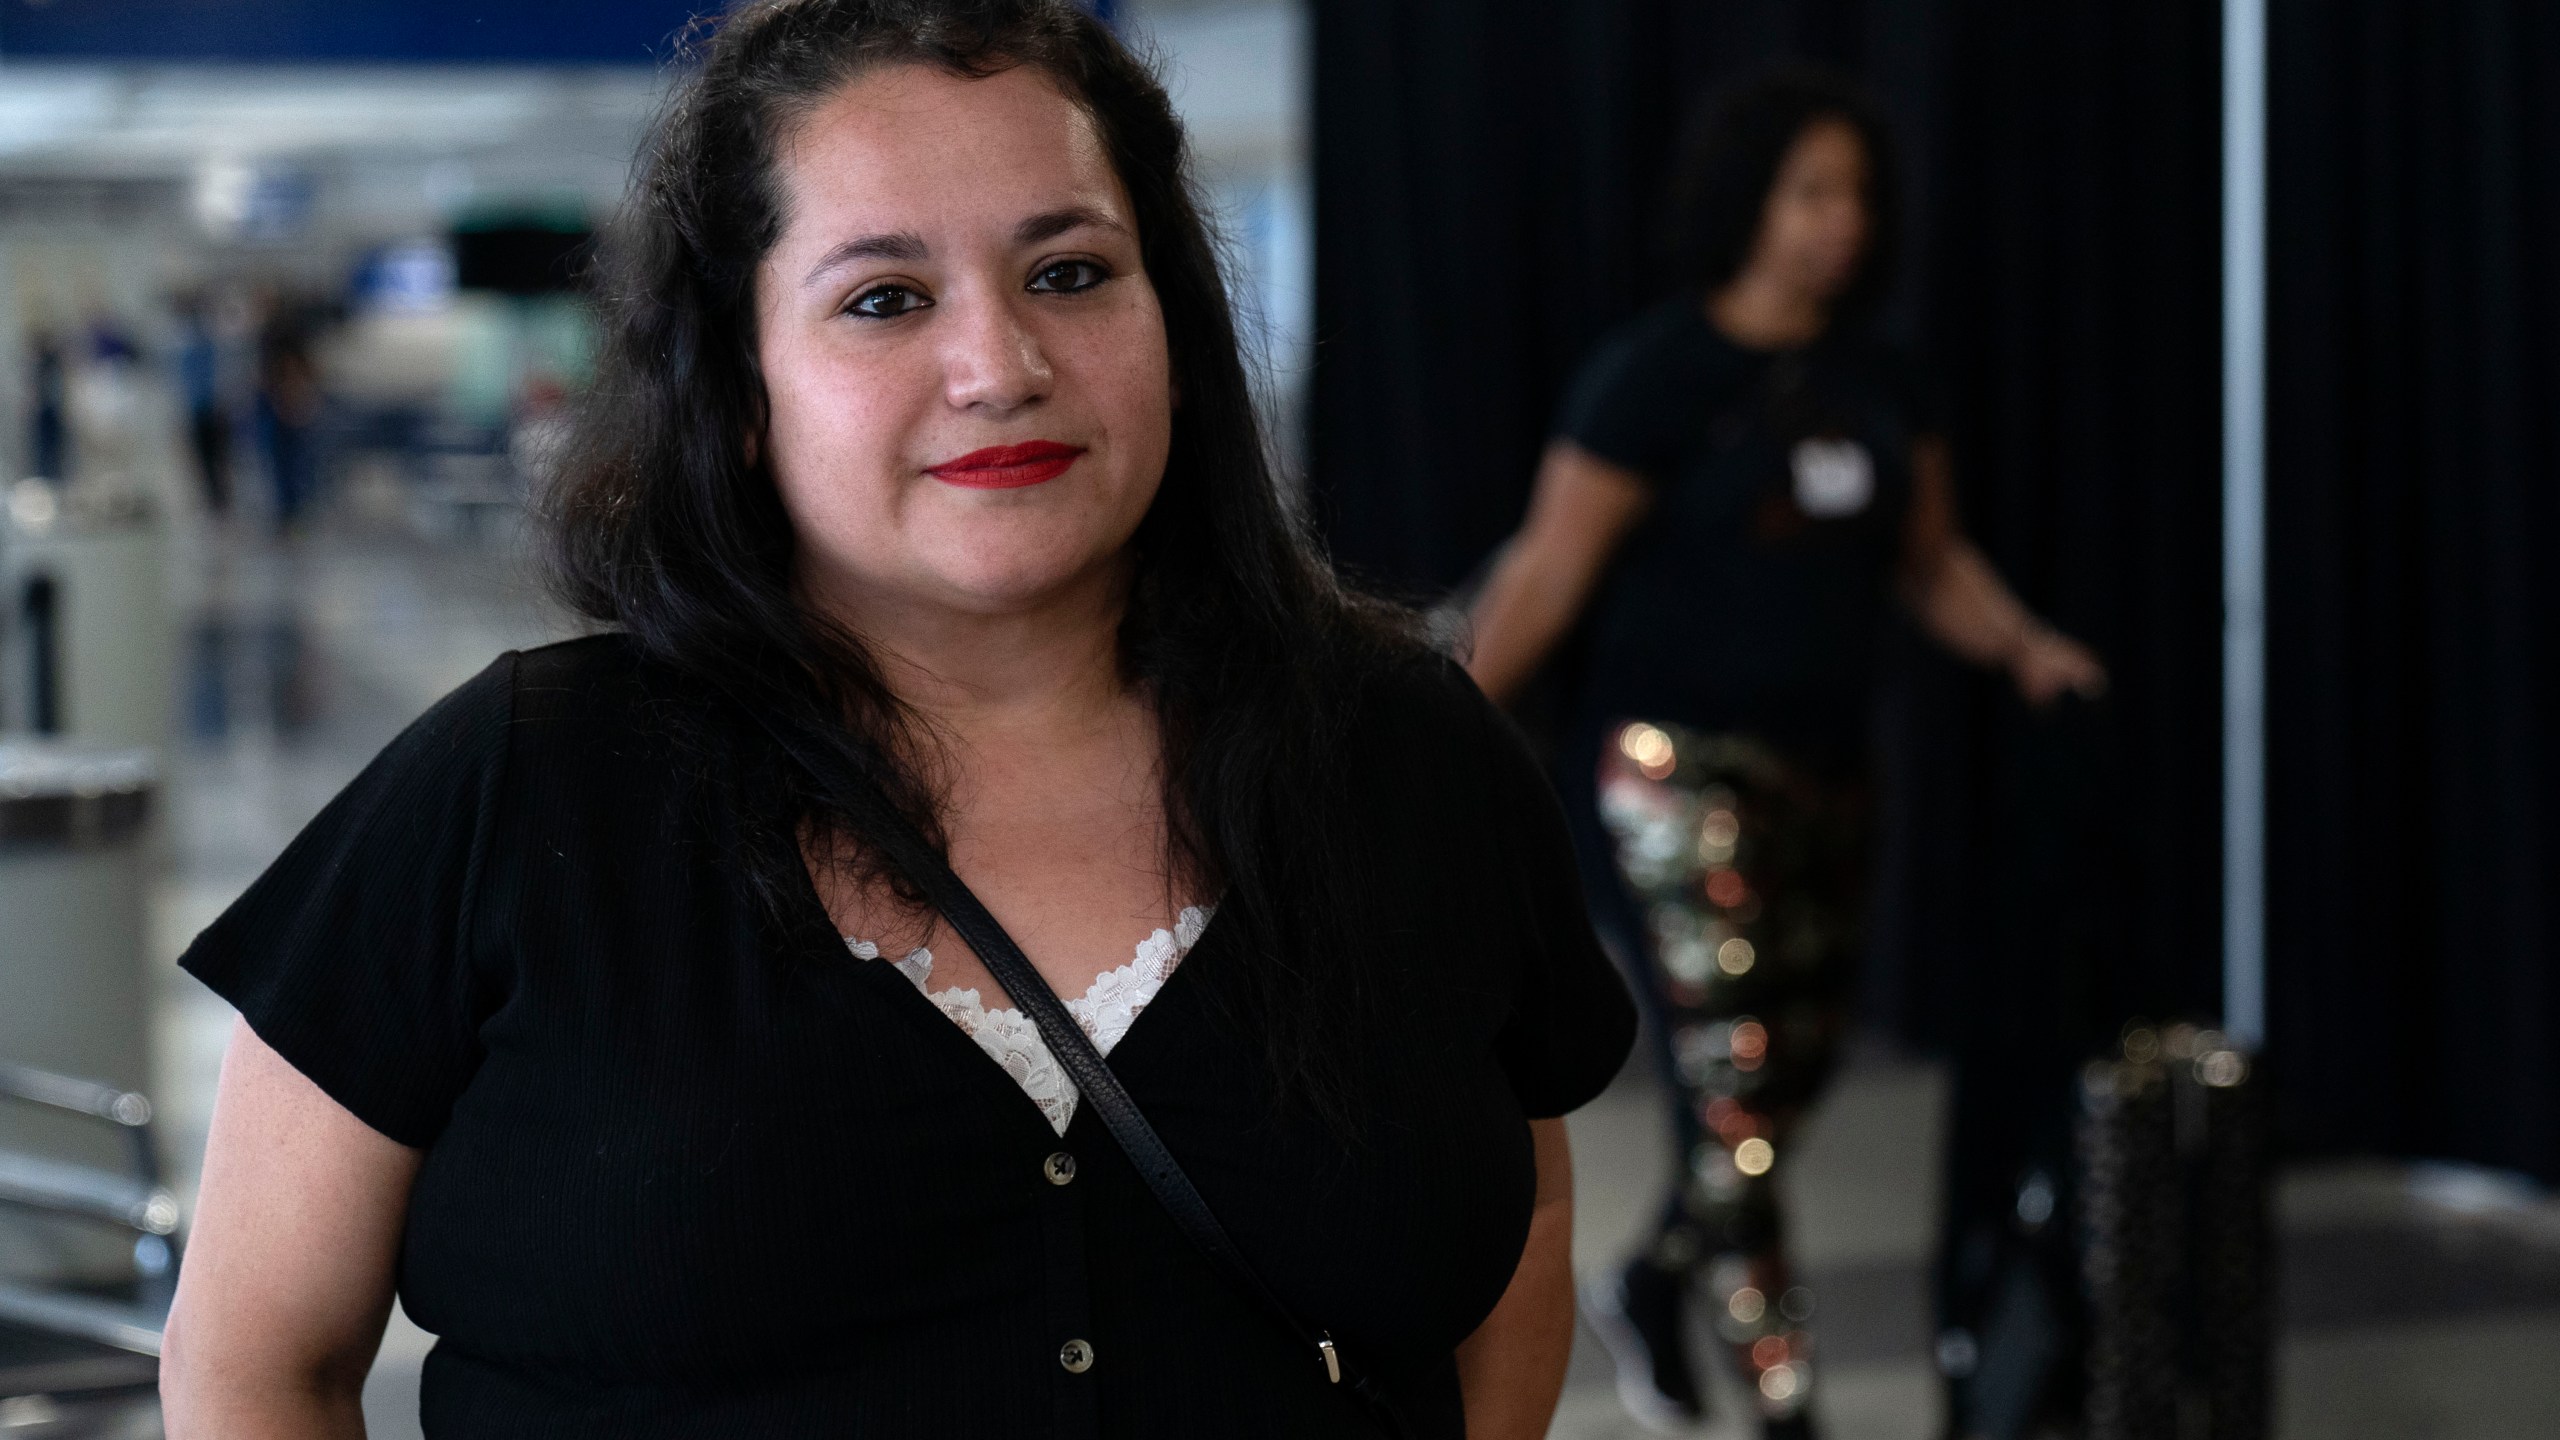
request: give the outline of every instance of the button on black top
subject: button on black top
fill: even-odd
[[[741,853],[789,859],[789,834],[742,820],[725,749],[754,732],[741,720],[704,749],[676,749],[651,717],[713,703],[608,635],[506,657],[421,719],[329,807],[184,959],[289,1061],[374,1129],[424,1151],[399,1264],[404,1307],[440,1338],[422,1383],[426,1433],[433,1439],[612,1434],[619,1440],[950,1436],[1363,1436],[1379,1428],[1308,1354],[1190,1247],[1085,1105],[1063,1144],[1024,1091],[890,964],[850,960],[811,890],[779,925],[735,865]],[[1503,1293],[1526,1235],[1534,1176],[1523,1116],[1560,1114],[1600,1091],[1630,1046],[1632,1006],[1588,931],[1555,803],[1525,749],[1453,667],[1417,664],[1368,682],[1328,777],[1344,787],[1343,860],[1365,935],[1363,1018],[1326,1029],[1370,1139],[1355,1145],[1271,1088],[1251,977],[1263,899],[1234,893],[1109,1060],[1226,1227],[1276,1289],[1391,1391],[1417,1438],[1462,1436],[1453,1353]],[[1079,1376],[1060,1363],[1066,1336],[1110,1358]],[[1035,1179],[1057,1153],[1076,1158],[1071,1186]]]
[[[1061,1186],[1069,1184],[1075,1177],[1078,1163],[1072,1154],[1062,1151],[1050,1155],[1043,1163],[1043,1172],[1050,1184]]]

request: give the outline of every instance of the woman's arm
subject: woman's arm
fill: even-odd
[[[2105,668],[2088,648],[2046,625],[2021,604],[1959,526],[1954,503],[1951,460],[1944,440],[1925,436],[1912,446],[1913,498],[1905,532],[1904,579],[1906,598],[1926,631],[1948,649],[1977,664],[2008,669],[2023,697],[2040,707],[2071,691],[2095,698],[2108,683]]]
[[[1506,703],[1536,670],[1578,616],[1615,548],[1650,504],[1650,492],[1640,476],[1559,439],[1549,446],[1539,471],[1526,521],[1500,554],[1470,613],[1475,642],[1467,668],[1481,690],[1497,703]]]
[[[358,1440],[365,1434],[360,1395],[390,1310],[398,1245],[421,1153],[380,1135],[327,1096],[241,1023],[236,1025],[223,1063],[194,1224],[163,1346],[161,1389],[169,1440]]]
[[[1457,1358],[1467,1436],[1472,1440],[1540,1440],[1547,1433],[1564,1380],[1574,1336],[1575,1305],[1571,1263],[1572,1195],[1571,1159],[1565,1122],[1561,1118],[1530,1121],[1537,1175],[1531,1231],[1516,1271],[1494,1311],[1458,1349]]]

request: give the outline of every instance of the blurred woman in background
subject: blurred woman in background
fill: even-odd
[[[222,344],[218,333],[214,299],[202,291],[179,296],[174,305],[179,334],[174,367],[186,418],[187,439],[207,513],[218,521],[229,514],[231,489],[232,428],[222,380]]]
[[[256,423],[273,491],[274,523],[279,535],[298,532],[320,486],[318,429],[324,406],[320,374],[313,352],[317,322],[310,306],[286,296],[273,302],[257,336]]]
[[[1773,1436],[1809,1435],[1811,1295],[1790,1280],[1773,1180],[1795,1123],[1822,1087],[1840,1037],[1869,869],[1871,692],[1886,598],[1898,594],[1930,636],[1969,661],[2006,670],[2030,702],[2104,688],[2098,659],[2023,608],[1958,526],[1947,446],[1908,363],[1868,327],[1893,267],[1892,159],[1882,124],[1857,92],[1815,74],[1782,74],[1738,91],[1715,110],[1682,154],[1671,207],[1682,292],[1610,334],[1584,364],[1563,406],[1523,526],[1496,563],[1474,607],[1473,676],[1497,702],[1512,697],[1578,624],[1589,646],[1568,710],[1561,782],[1596,909],[1643,975],[1678,1146],[1677,1180],[1648,1244],[1585,1301],[1619,1361],[1621,1394],[1640,1419],[1684,1424],[1705,1410],[1684,1340],[1686,1300],[1698,1278]]]

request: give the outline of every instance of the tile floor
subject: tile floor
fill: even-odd
[[[502,524],[469,543],[428,543],[390,529],[329,531],[289,552],[261,543],[202,543],[182,578],[187,619],[186,738],[172,765],[167,873],[153,896],[154,946],[164,966],[373,752],[419,711],[502,650],[568,631],[525,580],[520,540]],[[2364,1165],[2290,1174],[2279,1197],[2284,1254],[2279,1432],[2287,1440],[2515,1440],[2560,1431],[2560,1206],[2469,1172]],[[1939,1430],[1925,1285],[1943,1079],[1927,1065],[1873,1054],[1851,1066],[1795,1151],[1790,1178],[1803,1268],[1825,1299],[1822,1419],[1835,1440],[1923,1440]],[[1635,1072],[1572,1120],[1578,1170],[1577,1264],[1603,1269],[1649,1214],[1666,1172],[1653,1087]],[[160,1094],[180,1179],[192,1182],[229,1015],[219,1000],[167,965],[160,1028]],[[1616,1405],[1607,1362],[1586,1332],[1578,1344],[1554,1436],[1598,1440],[1643,1434]],[[396,1315],[367,1397],[375,1437],[415,1436],[417,1373],[430,1339]],[[1724,1380],[1717,1419],[1700,1435],[1742,1437],[1740,1398]]]

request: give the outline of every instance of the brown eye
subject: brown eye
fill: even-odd
[[[1097,262],[1086,260],[1067,260],[1051,264],[1035,274],[1027,288],[1038,293],[1074,294],[1089,290],[1110,278],[1107,269]]]
[[[862,292],[846,305],[845,313],[868,319],[888,319],[927,307],[931,302],[914,290],[903,285],[885,284]]]

